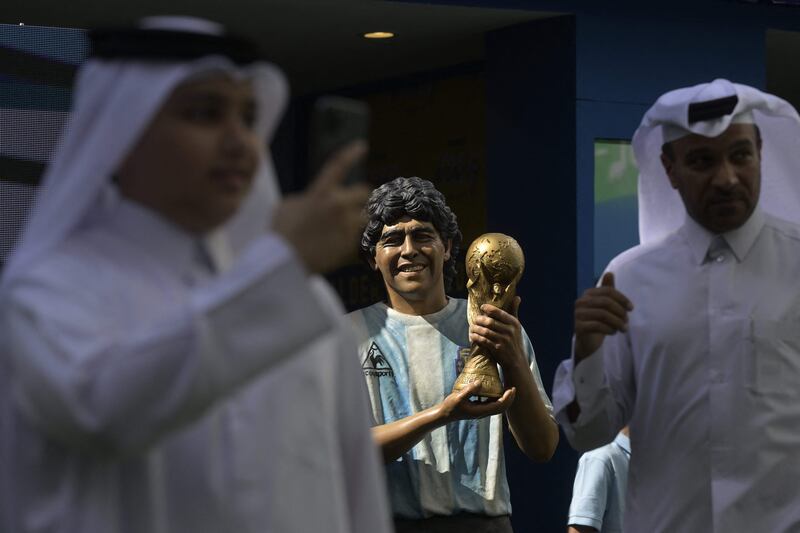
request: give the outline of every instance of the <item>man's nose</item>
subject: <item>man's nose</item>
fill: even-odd
[[[401,247],[401,254],[405,256],[413,255],[417,254],[416,244],[414,240],[412,235],[406,235],[406,236]]]
[[[251,133],[249,126],[242,120],[237,117],[232,117],[227,122],[226,127],[222,134],[222,145],[224,150],[228,153],[238,154],[245,151],[248,144],[248,138]]]
[[[719,166],[715,174],[712,182],[714,186],[723,189],[731,189],[738,185],[740,180],[738,175],[736,166],[727,161],[723,161]]]

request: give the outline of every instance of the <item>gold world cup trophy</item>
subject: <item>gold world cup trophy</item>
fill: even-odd
[[[467,250],[466,261],[468,300],[468,321],[470,325],[474,324],[475,318],[482,313],[481,308],[482,304],[491,304],[505,311],[510,312],[516,293],[516,287],[524,269],[524,256],[521,248],[515,239],[500,233],[486,233],[475,239]],[[456,380],[453,391],[458,391],[476,381],[482,382],[478,397],[496,399],[501,397],[504,391],[496,363],[484,353],[484,349],[473,343],[463,369]]]

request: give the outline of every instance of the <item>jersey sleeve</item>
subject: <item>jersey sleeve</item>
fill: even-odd
[[[608,499],[608,493],[612,480],[610,476],[609,467],[603,460],[589,453],[583,455],[579,460],[573,488],[573,494],[568,515],[568,525],[582,525],[592,527],[600,531],[602,530],[603,520]]]

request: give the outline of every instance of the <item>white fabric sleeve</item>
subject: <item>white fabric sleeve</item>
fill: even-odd
[[[340,415],[338,419],[338,432],[346,489],[345,493],[346,503],[351,521],[349,531],[356,533],[377,533],[394,531],[389,519],[391,512],[388,503],[387,487],[378,448],[374,442],[370,428],[373,418],[369,403],[367,387],[360,366],[349,354],[357,352],[349,321],[342,326],[345,338],[342,353],[347,357],[337,367],[340,373],[335,386],[339,392],[338,397],[340,402],[336,412]]]
[[[380,425],[385,424],[385,418],[383,410],[383,404],[381,399],[380,380],[372,379],[360,372],[360,374],[365,385],[370,407],[370,425],[374,427]],[[356,344],[356,351],[355,356],[359,366],[362,364],[362,354],[365,353],[362,347],[372,342],[366,323],[364,312],[360,309],[347,315],[348,321],[352,329]]]
[[[569,442],[576,450],[587,451],[604,445],[612,441],[618,432],[627,423],[634,394],[630,354],[624,334],[619,333],[605,339],[602,345],[595,353],[584,359],[575,367],[573,358],[562,361],[555,374],[553,393],[555,418],[562,427]],[[566,408],[576,399],[581,412],[574,423],[569,421]]]
[[[613,477],[608,465],[602,460],[588,455],[583,455],[579,460],[574,482],[572,498],[569,509],[567,525],[582,525],[592,527],[601,532],[609,491],[613,489]]]
[[[69,445],[102,449],[115,454],[140,450],[167,432],[195,420],[218,401],[333,327],[330,316],[321,308],[310,289],[305,270],[282,239],[268,235],[257,240],[231,270],[208,285],[195,289],[187,303],[155,302],[156,306],[172,306],[167,319],[146,327],[132,322],[126,332],[105,319],[103,310],[126,302],[102,302],[93,292],[57,278],[22,277],[6,292],[2,319],[13,368],[13,395],[22,412],[40,429]]]

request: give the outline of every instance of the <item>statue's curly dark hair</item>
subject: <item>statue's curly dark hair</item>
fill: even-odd
[[[432,223],[444,243],[451,239],[450,258],[444,263],[443,272],[445,288],[449,289],[456,273],[456,259],[461,246],[462,236],[457,221],[457,217],[447,205],[445,197],[430,181],[416,177],[399,177],[384,184],[373,191],[367,203],[366,209],[369,220],[362,234],[361,243],[362,253],[374,258],[376,245],[382,232],[384,225],[392,225],[405,216],[418,220]]]

